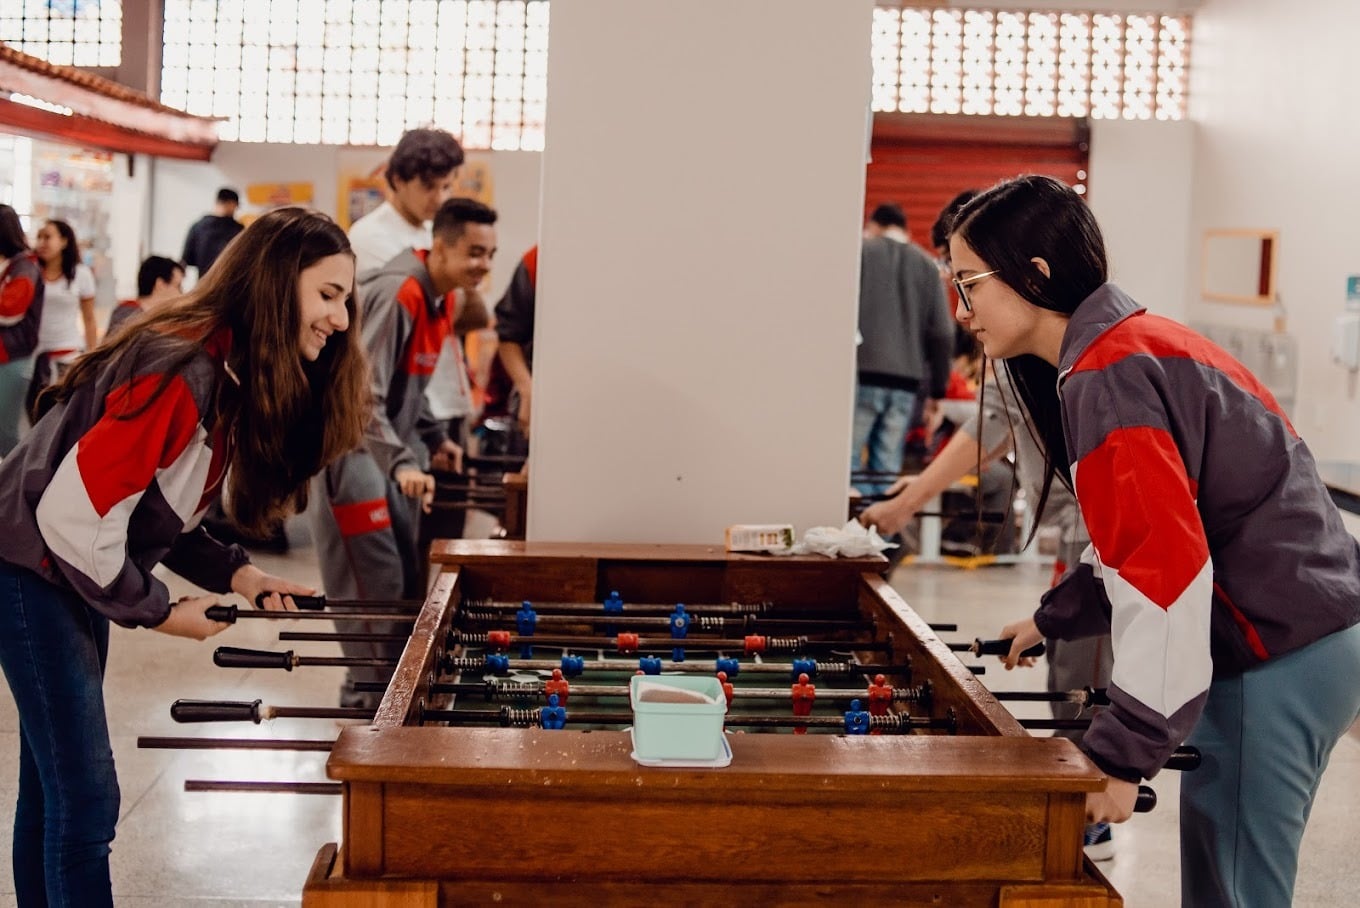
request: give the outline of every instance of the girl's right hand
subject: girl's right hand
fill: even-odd
[[[204,596],[200,597],[184,597],[173,604],[166,620],[152,629],[173,636],[202,640],[221,632],[230,626],[228,622],[215,621],[205,617],[207,608],[220,604],[215,596]]]

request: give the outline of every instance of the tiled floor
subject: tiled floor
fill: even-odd
[[[276,640],[278,623],[243,622],[203,645],[147,632],[115,629],[107,685],[110,720],[124,799],[113,856],[113,884],[119,906],[257,906],[299,904],[302,883],[320,845],[340,838],[339,798],[285,794],[185,793],[185,779],[324,780],[324,754],[257,752],[143,750],[135,746],[138,735],[250,736],[280,738],[333,738],[337,730],[333,721],[280,719],[262,726],[177,726],[168,715],[174,698],[263,699],[266,703],[315,705],[333,703],[340,669],[232,671],[213,667],[210,653],[217,644],[285,650]],[[969,570],[901,567],[892,583],[927,620],[959,623],[958,639],[995,635],[1002,625],[1027,611],[1048,580],[1046,567],[1026,565]],[[1360,782],[1360,732],[1354,732],[1338,748],[1323,784],[1305,841],[1296,902],[1299,907],[1348,904],[1360,889],[1360,866],[1354,859],[1355,842],[1360,840],[1360,812],[1354,811]],[[1160,908],[1178,903],[1176,774],[1166,772],[1154,782],[1162,803],[1152,814],[1138,816],[1116,831],[1117,858],[1102,866],[1132,908]],[[0,694],[0,815],[11,816],[17,765],[17,722],[7,690]],[[265,570],[316,583],[317,570],[311,548],[301,546],[285,557],[256,555]],[[984,679],[995,689],[1037,688],[1043,684],[1041,669],[1005,674],[992,662]],[[0,903],[13,904],[11,875],[0,870]],[[339,652],[332,644],[300,644],[310,653]],[[10,831],[0,827],[0,855],[8,852]],[[1035,706],[1018,714],[1044,716],[1044,706]]]

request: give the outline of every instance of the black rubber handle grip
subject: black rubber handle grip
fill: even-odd
[[[975,639],[973,646],[971,651],[976,655],[994,655],[1005,656],[1010,652],[1013,637],[1005,639],[987,640]],[[1044,643],[1040,642],[1021,652],[1022,657],[1035,657],[1042,656],[1045,651]]]
[[[207,608],[204,613],[207,618],[211,620],[233,624],[237,621],[238,607],[235,605],[214,605]]]
[[[1198,748],[1191,746],[1184,746],[1177,748],[1163,766],[1170,770],[1191,771],[1199,768],[1202,761],[1202,756]]]
[[[225,646],[215,649],[213,657],[214,664],[220,667],[233,668],[281,668],[290,672],[294,666],[294,651],[278,652],[264,651]]]
[[[293,600],[298,609],[314,611],[323,610],[326,605],[326,597],[322,595],[311,595],[289,594]],[[265,600],[271,593],[267,592],[257,595],[255,602],[257,607],[263,608]]]
[[[250,721],[260,724],[259,707],[262,701],[210,701],[181,699],[174,702],[171,707],[171,716],[178,723],[195,723],[221,721]]]
[[[1157,803],[1157,796],[1155,791],[1147,785],[1140,785],[1134,807],[1133,809],[1135,813],[1147,813],[1153,810]]]

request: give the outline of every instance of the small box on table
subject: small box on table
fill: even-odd
[[[672,675],[634,675],[630,681],[630,700],[634,714],[633,741],[638,760],[716,760],[724,754],[723,720],[726,710],[726,701],[719,679],[710,676]]]

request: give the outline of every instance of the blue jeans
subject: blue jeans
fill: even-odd
[[[1181,839],[1182,905],[1198,908],[1285,908],[1292,903],[1299,847],[1319,783],[1334,745],[1360,716],[1360,624],[1233,677],[1213,681],[1203,713],[1187,743],[1201,748],[1203,764],[1181,778]]]
[[[916,392],[870,385],[857,385],[852,438],[851,472],[866,469],[871,472],[897,474],[901,469],[904,457],[906,435],[914,412],[917,396]],[[891,480],[874,479],[853,482],[862,495],[881,495],[891,484]],[[867,446],[867,464],[863,460],[863,454]]]
[[[102,688],[109,638],[109,620],[87,606],[80,597],[51,584],[27,570],[0,561],[0,662],[19,711],[21,737],[19,784],[13,836],[13,869],[18,905],[82,908],[112,906],[109,855],[118,815],[120,797],[109,738]]]
[[[25,357],[20,359],[0,364],[0,458],[7,456],[18,443],[21,418],[24,409],[25,397],[32,376],[33,361],[31,357]]]

